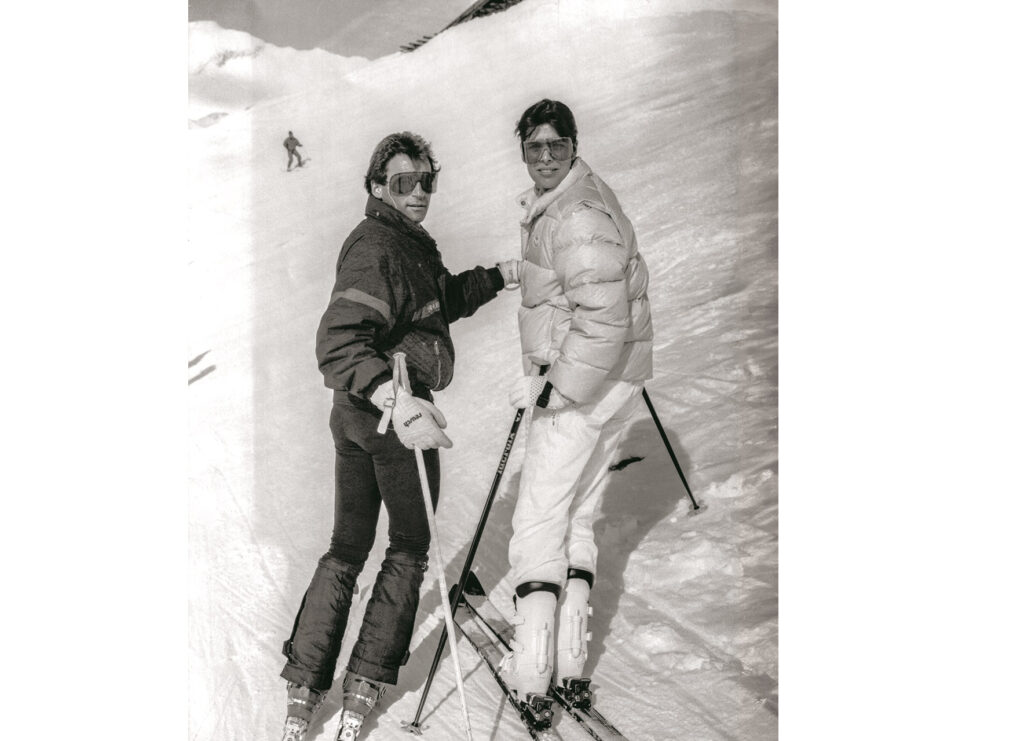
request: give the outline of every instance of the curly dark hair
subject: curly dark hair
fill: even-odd
[[[577,126],[572,112],[563,102],[546,99],[542,99],[525,110],[515,127],[515,133],[522,143],[538,127],[545,124],[551,125],[559,135],[571,138],[574,148],[577,144]]]
[[[364,186],[368,194],[371,193],[371,183],[385,183],[387,166],[390,160],[397,155],[404,154],[414,161],[421,160],[428,161],[433,172],[439,172],[440,168],[429,143],[419,135],[406,131],[387,135],[374,149],[364,181]]]

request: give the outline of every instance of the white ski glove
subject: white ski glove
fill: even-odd
[[[504,280],[504,289],[514,289],[518,287],[520,278],[520,270],[521,260],[515,259],[509,259],[511,260],[501,261],[496,264]]]
[[[510,391],[509,396],[510,405],[516,408],[527,408],[535,405],[554,410],[561,409],[573,403],[547,382],[544,376],[526,376],[516,380]],[[546,387],[550,389],[547,404],[537,404]]]
[[[403,445],[410,449],[416,448],[420,449],[451,448],[453,443],[441,429],[448,425],[443,415],[437,407],[429,401],[415,397],[400,387],[396,392],[392,420],[395,431]]]

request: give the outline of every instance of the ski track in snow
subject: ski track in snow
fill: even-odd
[[[313,357],[313,335],[330,292],[339,244],[363,215],[362,177],[373,145],[387,132],[410,128],[431,140],[444,170],[425,227],[437,239],[447,266],[456,271],[515,255],[520,248],[514,196],[529,185],[511,130],[521,110],[544,95],[566,101],[578,118],[582,155],[615,190],[633,223],[650,270],[655,336],[655,378],[646,385],[701,510],[694,512],[646,408],[631,422],[616,459],[643,458],[612,473],[596,527],[600,550],[589,661],[600,708],[632,741],[671,739],[753,741],[777,738],[778,674],[777,239],[777,22],[774,4],[750,1],[624,3],[617,0],[527,0],[509,10],[451,29],[413,53],[369,61],[279,48],[205,24],[192,26],[190,119],[222,112],[190,130],[189,357],[190,437],[190,740],[221,741],[279,737],[284,709],[281,648],[316,562],[329,541],[333,502],[330,401]],[[444,452],[438,524],[449,586],[456,581],[512,421],[505,391],[519,372],[515,293],[504,294],[452,329],[457,351],[455,382],[437,397],[456,448]],[[365,728],[369,738],[408,738],[400,722],[412,719],[442,627],[435,562],[424,584],[410,661]],[[476,572],[500,609],[512,614],[506,551],[524,443],[516,441],[476,561]],[[475,739],[526,739],[518,721],[475,654],[463,645],[461,655]],[[445,656],[424,709],[425,738],[464,738],[450,656]],[[376,544],[360,579],[349,625],[357,625],[386,543],[386,515],[382,514]],[[283,138],[291,128],[318,163],[300,177],[284,172]],[[333,689],[308,738],[333,739],[340,711],[340,693]],[[568,740],[590,738],[568,717],[556,723]],[[340,674],[357,631],[350,630],[341,648]]]

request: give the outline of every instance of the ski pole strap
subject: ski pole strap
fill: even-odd
[[[393,356],[394,361],[393,376],[393,380],[395,392],[396,399],[399,388],[411,393],[411,389],[409,381],[406,360],[406,354],[403,352],[396,352]]]
[[[392,417],[395,400],[393,397],[385,400],[384,404],[385,408],[383,412],[377,428],[377,433],[382,435],[386,433]]]
[[[383,413],[377,427],[377,433],[382,435],[386,433],[392,417],[394,405],[397,398],[397,393],[399,386],[408,389],[407,369],[405,362],[405,353],[398,352],[393,355],[394,365],[392,375],[392,381],[393,393],[392,398],[385,400]]]

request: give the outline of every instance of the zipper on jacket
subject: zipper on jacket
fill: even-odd
[[[436,338],[433,343],[434,352],[436,360],[437,374],[437,385],[431,390],[439,390],[441,383],[441,365],[439,347],[439,342]]]

